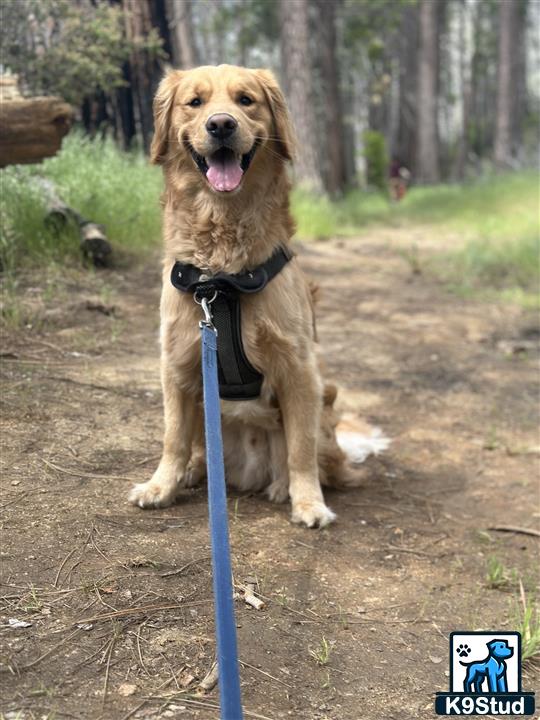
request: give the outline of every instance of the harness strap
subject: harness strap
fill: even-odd
[[[249,294],[260,292],[283,268],[292,259],[293,253],[287,248],[280,245],[264,263],[251,270],[236,274],[221,272],[211,275],[209,271],[197,267],[191,264],[177,261],[174,265],[171,272],[171,282],[179,291],[195,293],[196,292],[202,296],[206,294],[211,296],[215,290],[228,291],[236,291]]]
[[[171,271],[171,281],[174,287],[183,292],[193,293],[198,301],[204,297],[212,301],[212,310],[213,322],[218,332],[218,373],[220,398],[232,400],[245,400],[255,398],[260,395],[264,375],[251,365],[244,351],[241,332],[241,309],[240,294],[244,293],[251,294],[259,292],[280,272],[293,256],[289,248],[279,247],[265,262],[253,269],[237,274],[217,273],[213,275],[191,264],[176,262]]]

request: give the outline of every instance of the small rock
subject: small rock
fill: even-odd
[[[179,683],[182,688],[187,688],[195,679],[194,675],[190,673],[190,672],[186,670],[181,675],[178,679]]]
[[[443,660],[443,658],[436,656],[429,655],[429,659],[430,659],[432,663],[436,664],[440,664]]]
[[[84,631],[89,631],[93,628],[93,624],[91,623],[79,623],[76,627]]]
[[[13,480],[12,482],[11,480],[11,485],[14,486],[18,486],[20,484],[20,480]]]
[[[134,695],[137,689],[137,685],[126,683],[122,683],[118,688],[118,694],[126,697]]]
[[[29,622],[13,618],[9,618],[8,623],[9,626],[17,629],[22,628],[27,628],[32,626],[32,622]]]

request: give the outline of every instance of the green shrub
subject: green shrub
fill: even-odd
[[[364,141],[364,154],[367,165],[367,182],[369,187],[375,188],[386,193],[388,188],[387,173],[388,175],[388,155],[387,153],[385,139],[382,133],[375,131],[369,130],[364,133],[363,139]]]
[[[428,266],[458,292],[479,294],[529,306],[537,306],[539,301],[539,236],[539,185],[536,172],[526,171],[485,177],[470,183],[411,188],[401,202],[392,205],[383,193],[354,190],[338,201],[332,202],[297,191],[293,192],[292,211],[298,225],[298,235],[301,239],[322,237],[359,235],[363,228],[374,225],[415,229],[442,238],[440,251],[430,254]],[[413,263],[425,264],[421,245],[414,250]],[[448,250],[449,237],[455,246]]]
[[[159,169],[148,165],[147,159],[140,153],[126,153],[119,149],[111,139],[91,139],[74,132],[64,140],[62,149],[56,156],[36,165],[11,166],[0,171],[1,196],[0,215],[0,260],[3,268],[14,269],[21,265],[46,260],[61,260],[69,256],[78,256],[77,228],[68,227],[58,235],[45,227],[46,203],[44,194],[35,178],[44,178],[53,183],[60,198],[85,218],[103,225],[111,244],[139,250],[153,246],[160,235],[160,215],[159,196],[161,188],[161,173]]]

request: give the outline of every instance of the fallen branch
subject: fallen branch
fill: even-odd
[[[219,677],[219,671],[218,666],[216,661],[214,661],[210,669],[206,675],[201,681],[197,687],[206,692],[211,691],[217,684]]]
[[[98,621],[112,619],[120,617],[125,617],[134,614],[138,614],[163,610],[176,609],[180,609],[209,603],[212,600],[202,600],[185,603],[178,603],[149,605],[129,608],[108,613],[104,613],[93,617],[80,619],[73,622],[73,625],[85,623],[98,622]]]
[[[540,531],[532,528],[527,528],[511,526],[493,526],[486,529],[493,531],[512,533],[519,534],[523,534],[538,537],[540,537]]]
[[[139,481],[136,479],[124,476],[108,475],[102,475],[91,473],[85,473],[68,468],[64,468],[53,463],[52,463],[44,458],[42,458],[43,463],[55,470],[62,473],[84,478],[92,479],[113,480],[121,480],[135,483]]]
[[[33,667],[52,654],[56,650],[61,647],[67,642],[81,632],[81,631],[78,627],[75,631],[65,638],[59,643],[54,646],[42,655],[37,658],[31,662],[21,667],[21,669],[27,670]]]
[[[210,559],[210,556],[205,556],[207,557],[198,558],[187,563],[181,567],[177,569],[163,573],[162,572],[161,577],[167,577],[174,576],[180,574],[190,567],[200,562],[206,561]]]
[[[399,547],[399,546],[388,545],[387,549],[391,551],[400,552],[418,555],[423,557],[427,557],[437,559],[441,557],[440,555],[436,555],[420,550],[415,550],[417,549]]]
[[[291,688],[291,685],[272,675],[261,669],[244,661],[240,660],[239,663],[244,667],[246,667],[256,671],[265,676],[285,686],[286,687]]]
[[[102,707],[102,714],[105,707],[108,689],[109,676],[110,672],[110,666],[111,658],[114,648],[117,639],[113,636],[110,642],[108,650],[106,668],[104,682],[103,690]]]
[[[62,562],[56,574],[55,578],[54,583],[53,582],[54,587],[58,587],[58,583],[62,570],[67,562],[74,553],[76,552],[77,548],[75,547],[68,553]]]
[[[246,604],[251,606],[257,610],[262,610],[265,606],[265,602],[261,599],[255,595],[255,585],[252,583],[248,583],[244,584],[240,584],[236,585],[236,586],[240,592],[236,596],[242,598]]]

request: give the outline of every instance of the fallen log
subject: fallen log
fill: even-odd
[[[96,267],[107,267],[111,261],[112,248],[106,236],[104,227],[90,220],[84,218],[79,212],[67,205],[59,195],[55,184],[49,179],[38,177],[32,179],[34,186],[38,188],[44,199],[47,209],[47,213],[45,217],[45,225],[59,234],[69,222],[74,222],[77,226],[79,231],[80,247],[83,256]]]
[[[62,139],[70,129],[73,113],[71,106],[58,97],[37,97],[33,98],[24,98],[4,99],[0,104],[0,168],[8,165],[40,162],[44,158],[55,155],[61,146]]]

